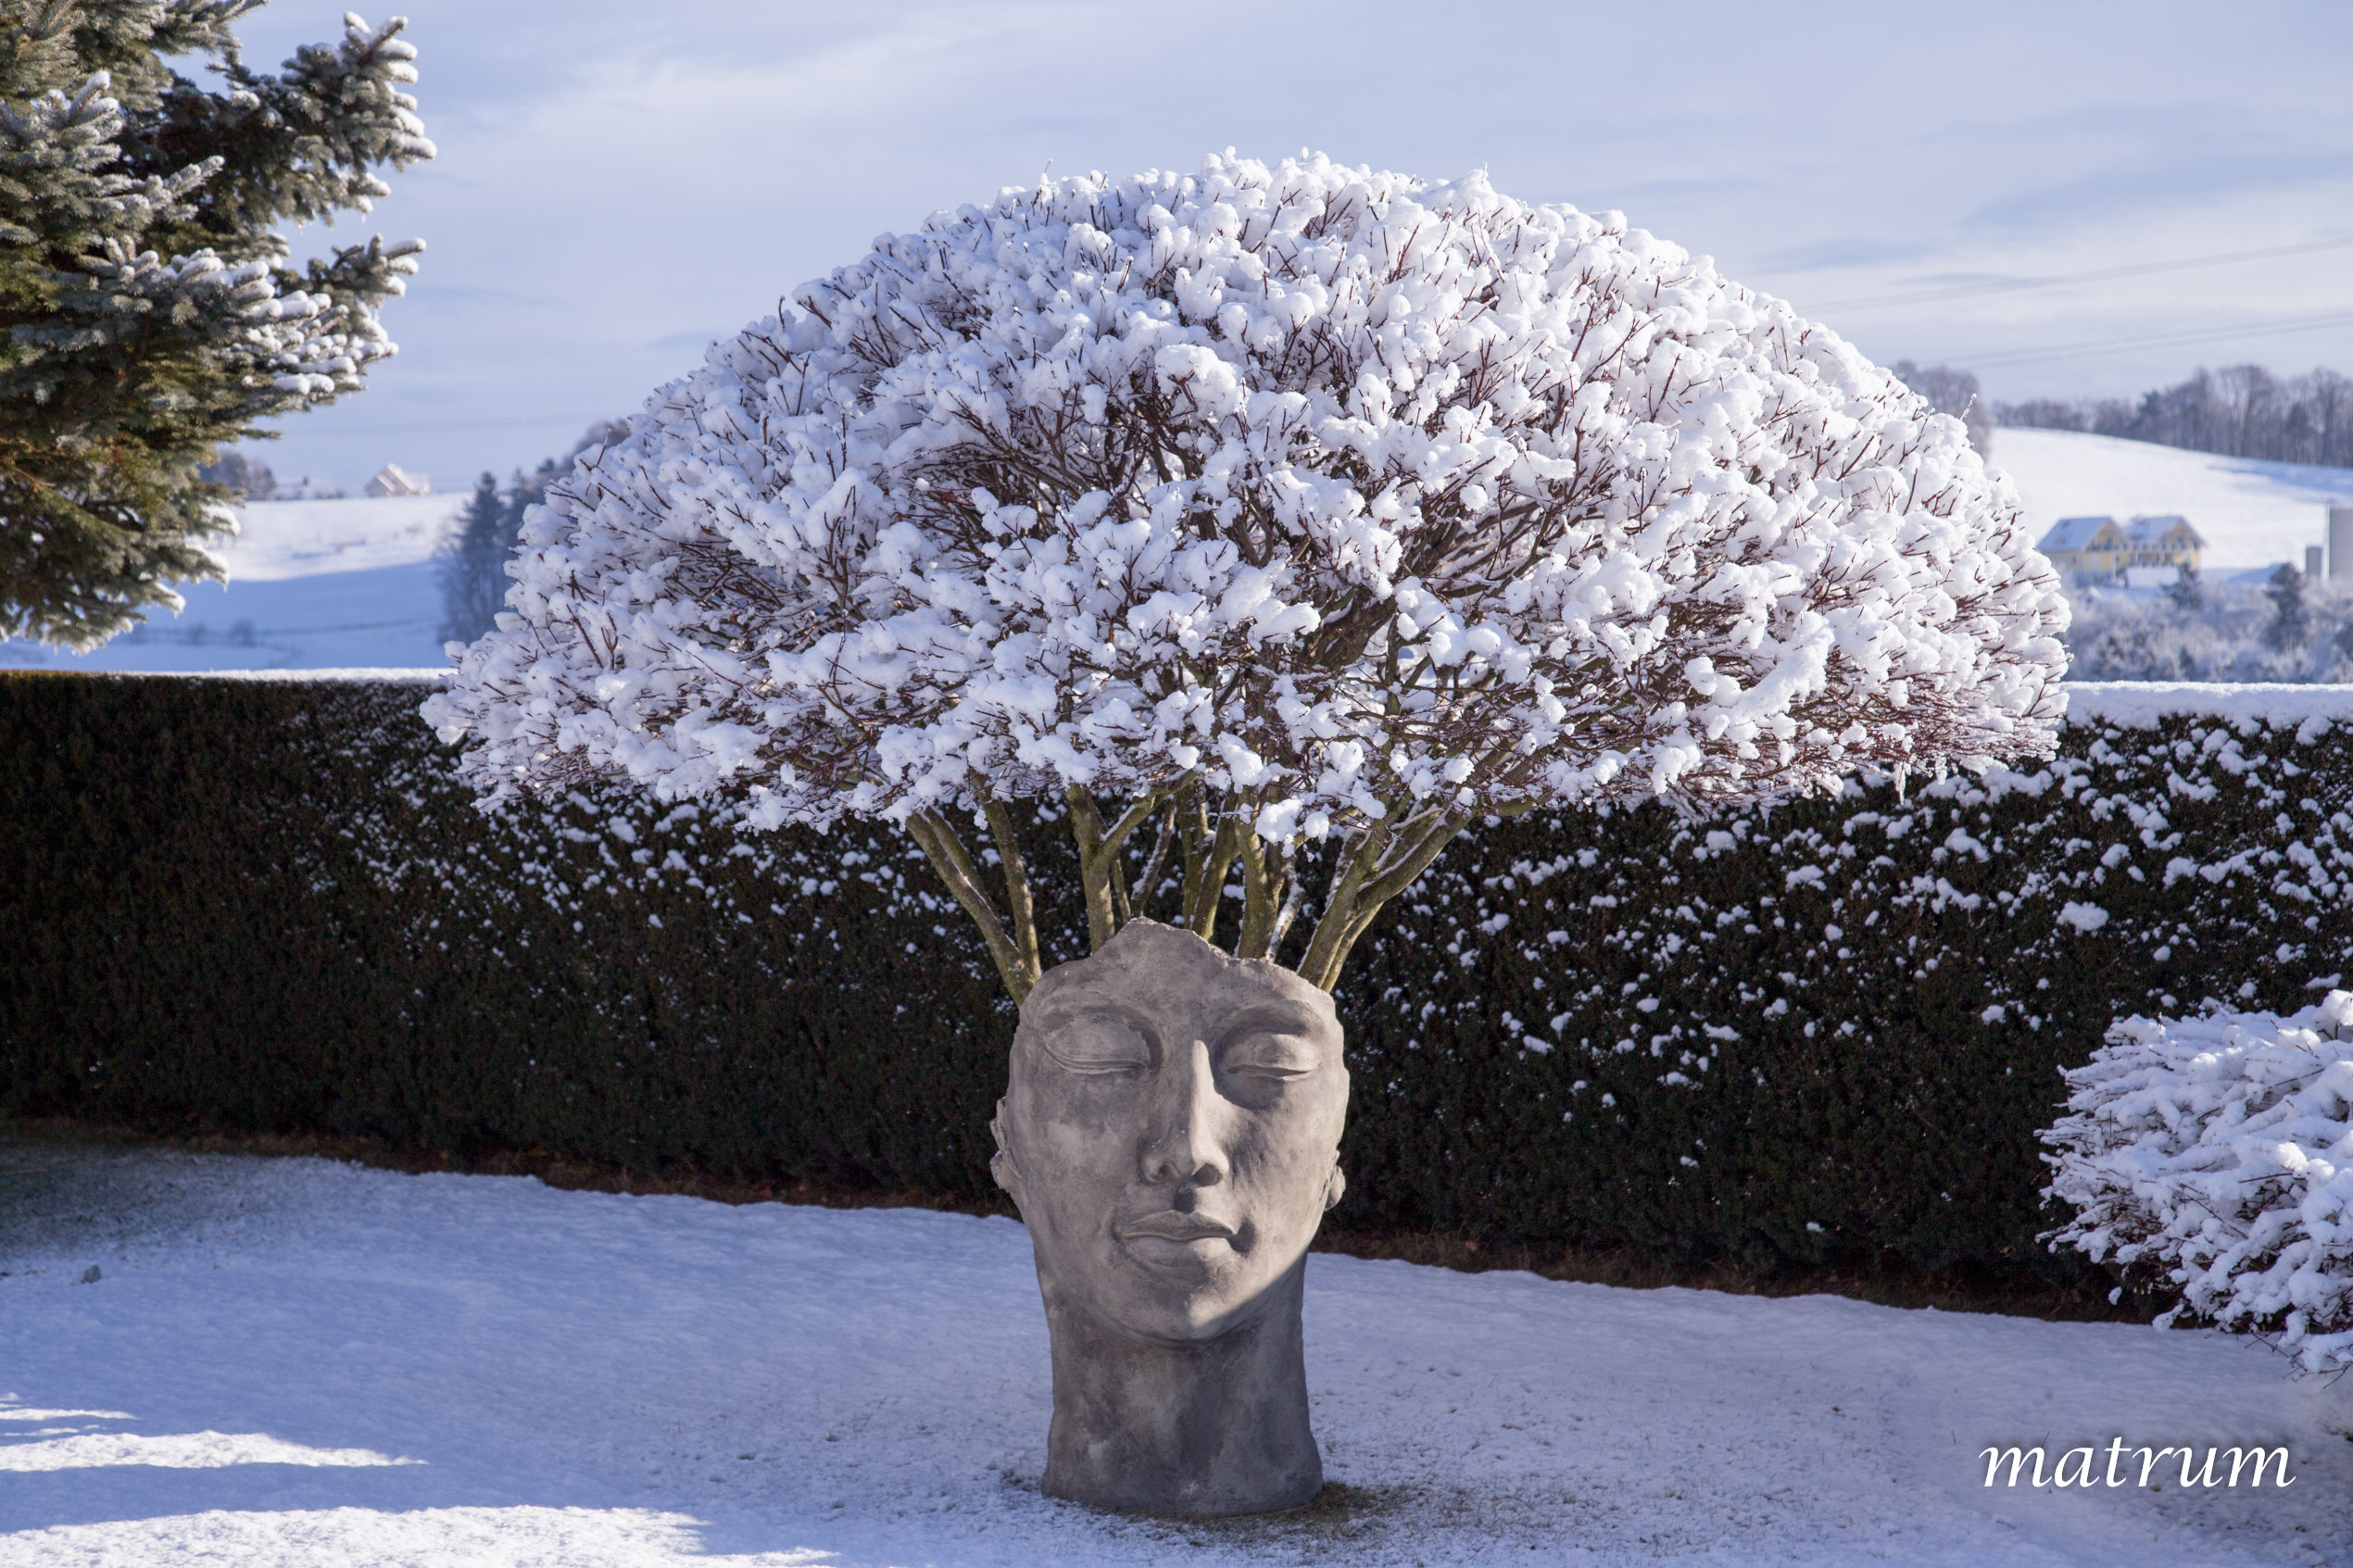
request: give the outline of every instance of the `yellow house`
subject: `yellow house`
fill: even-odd
[[[2061,519],[2044,537],[2038,547],[2063,577],[2116,575],[2134,567],[2197,568],[2206,543],[2183,516],[2166,515],[2138,517],[2124,524],[2107,515]]]

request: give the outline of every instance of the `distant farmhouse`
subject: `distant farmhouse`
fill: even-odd
[[[2108,515],[2061,519],[2043,538],[2038,547],[2066,581],[2077,583],[2124,580],[2133,569],[2198,570],[2200,554],[2208,545],[2183,517],[2176,515],[2137,517],[2123,524]]]
[[[387,462],[364,486],[365,495],[375,497],[426,495],[431,493],[430,479],[423,474],[412,475]]]

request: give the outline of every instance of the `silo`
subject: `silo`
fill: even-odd
[[[2332,503],[2328,509],[2328,575],[2331,580],[2353,580],[2353,506]]]

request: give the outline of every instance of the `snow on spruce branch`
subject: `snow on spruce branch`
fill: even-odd
[[[1819,785],[1860,765],[1931,770],[2046,753],[2061,704],[2063,602],[2005,483],[1988,474],[1963,431],[1832,334],[1618,219],[1512,201],[1475,174],[1447,185],[1311,159],[1270,166],[1223,157],[1193,175],[1062,178],[936,218],[798,294],[650,399],[623,441],[586,455],[527,521],[501,626],[463,652],[453,685],[426,712],[493,797],[623,774],[669,797],[740,793],[756,824],[922,812],[984,796],[1144,793],[1189,776],[1245,801],[1259,834],[1277,842],[1432,809],[1458,814],[1658,793],[1717,798]]]
[[[73,352],[125,340],[158,322],[199,316],[220,319],[231,335],[220,356],[245,382],[249,420],[280,415],[359,388],[366,365],[397,353],[372,308],[373,296],[401,295],[425,247],[421,239],[343,247],[332,264],[314,263],[308,276],[272,258],[230,263],[209,247],[166,258],[122,234],[94,238],[68,282],[66,320],[17,327],[15,341],[46,353]],[[151,224],[194,218],[197,195],[225,167],[221,156],[199,159],[168,176],[112,173],[128,123],[107,71],[98,70],[71,94],[54,89],[17,107],[0,100],[0,175],[44,164],[71,164],[86,177],[75,199],[144,233]],[[417,80],[415,47],[400,38],[405,18],[373,27],[348,12],[339,46],[300,49],[279,95],[370,100],[377,115],[344,136],[354,166],[341,174],[348,205],[362,211],[390,189],[364,165],[370,156],[402,163],[435,156],[404,85]],[[241,90],[233,100],[249,113],[266,112],[259,96]],[[0,220],[0,236],[31,240],[34,231]],[[226,20],[244,7],[223,5],[216,8]],[[269,248],[282,257],[287,247],[278,239]]]
[[[2180,1291],[2180,1302],[2158,1320],[2161,1326],[2186,1320],[2271,1335],[2306,1373],[2353,1370],[2353,993],[2336,990],[2318,1005],[2285,1017],[2262,1012],[2119,1022],[2089,1064],[2068,1072],[2070,1113],[2042,1135],[2062,1152],[2044,1157],[2056,1173],[2045,1195],[2071,1202],[2078,1215],[2048,1238]]]
[[[140,319],[190,307],[236,321],[242,332],[220,351],[223,362],[242,371],[260,404],[273,414],[358,388],[365,365],[397,353],[375,312],[361,299],[338,299],[327,291],[305,291],[302,275],[262,259],[231,266],[209,249],[165,261],[151,250],[134,253],[120,241],[108,240],[103,251],[83,263],[93,290],[107,294],[116,307],[107,316],[54,329],[24,332],[21,338],[52,348],[77,349],[139,328]],[[422,241],[374,245],[376,262],[394,282],[415,272]]]

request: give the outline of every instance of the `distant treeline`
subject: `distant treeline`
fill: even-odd
[[[626,420],[593,423],[563,459],[547,458],[529,475],[518,469],[504,488],[491,472],[483,472],[451,537],[443,546],[438,559],[445,614],[443,638],[470,644],[490,630],[504,605],[509,581],[504,569],[515,546],[526,510],[543,498],[548,483],[571,470],[573,459],[588,447],[618,440],[627,433]]]
[[[2202,369],[2177,385],[2145,393],[2138,399],[2037,400],[1994,406],[1994,418],[2001,426],[2081,431],[2231,456],[2353,468],[2353,379],[2325,368],[2293,378],[2277,377],[2262,366],[2244,364],[2211,371]]]
[[[267,464],[233,449],[220,454],[215,461],[198,468],[198,478],[206,483],[220,484],[238,493],[247,501],[266,501],[275,498],[277,487],[276,478]]]

